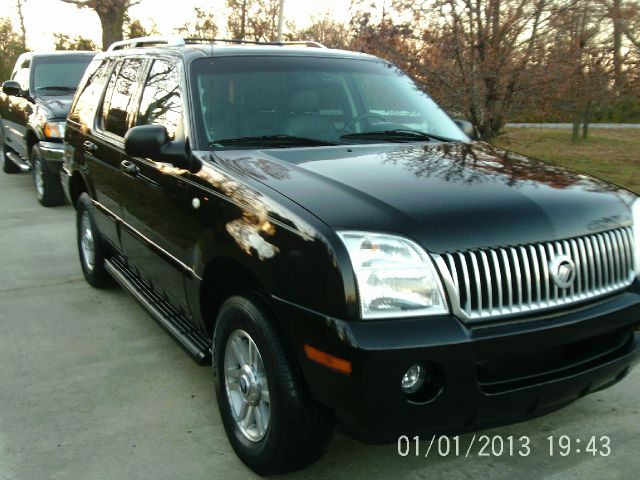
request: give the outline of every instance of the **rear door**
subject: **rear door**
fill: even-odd
[[[184,275],[190,274],[188,253],[191,249],[191,241],[188,213],[190,207],[186,204],[185,185],[181,177],[184,171],[168,163],[156,162],[147,158],[132,157],[124,154],[122,159],[130,164],[127,172],[123,172],[123,217],[126,227],[122,231],[122,245],[128,260],[157,292],[170,299],[173,304],[182,309],[185,314],[188,310],[184,289]],[[140,97],[139,108],[134,121],[136,125],[158,124],[165,126],[172,140],[183,138],[183,95],[181,91],[181,63],[173,59],[153,59],[148,71]]]

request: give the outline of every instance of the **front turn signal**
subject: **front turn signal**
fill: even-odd
[[[351,375],[352,371],[352,366],[350,361],[343,359],[321,351],[309,345],[304,344],[304,351],[308,358],[326,367],[347,375]]]

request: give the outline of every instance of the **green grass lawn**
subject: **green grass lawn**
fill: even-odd
[[[554,129],[511,128],[497,138],[494,144],[524,155],[538,158],[561,165],[604,179],[640,194],[640,129],[592,129],[587,140],[580,140],[575,144],[571,142],[571,130]]]

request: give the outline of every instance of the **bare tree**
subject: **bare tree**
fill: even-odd
[[[319,42],[330,48],[334,48],[343,49],[348,48],[351,42],[351,36],[349,26],[335,21],[327,14],[320,17],[312,17],[312,22],[310,26],[304,29],[298,30],[294,29],[290,35],[291,39],[298,40],[307,40]]]
[[[13,29],[11,20],[8,18],[0,18],[0,82],[9,79],[18,56],[25,51],[22,46],[22,43],[19,35]]]
[[[123,27],[126,14],[129,8],[140,3],[143,0],[61,0],[62,2],[76,5],[79,8],[86,8],[94,10],[98,16],[100,20],[102,28],[102,42],[103,50],[105,50],[113,43],[123,39]]]
[[[227,0],[227,6],[230,10],[227,21],[227,29],[233,37],[242,40],[265,41],[273,42],[277,39],[279,10],[280,4],[279,0]]]
[[[82,50],[93,51],[97,50],[97,47],[93,41],[78,35],[72,38],[68,35],[59,33],[53,33],[55,50]]]
[[[196,6],[195,9],[195,21],[187,22],[182,26],[176,29],[178,33],[187,36],[203,38],[215,38],[218,32],[218,28],[214,14]]]
[[[542,44],[542,33],[549,19],[548,0],[397,0],[383,11],[378,30],[366,35],[369,43],[363,49],[369,52],[371,44],[383,51],[393,44],[400,53],[400,62],[391,54],[392,59],[428,87],[445,106],[467,116],[476,125],[482,139],[492,140],[500,131],[509,117],[519,106],[522,95],[531,79],[525,74],[531,64],[535,63]],[[395,25],[391,19],[411,15],[414,20],[403,25]],[[362,38],[362,28],[356,28],[356,42]],[[399,15],[387,15],[387,8],[394,8]]]
[[[606,104],[611,92],[609,86],[610,80],[611,58],[603,26],[607,11],[601,4],[588,0],[570,0],[563,2],[558,1],[552,8],[550,23],[552,33],[547,40],[545,70],[543,74],[550,79],[546,95],[556,107],[572,119],[573,126],[572,139],[575,143],[579,135],[580,124],[583,127],[582,136],[585,140],[588,135],[588,128],[595,111]]]
[[[139,19],[132,19],[126,12],[123,27],[123,36],[128,39],[148,36],[155,35],[159,35],[160,33],[157,28],[157,25],[153,21],[150,28],[146,28]]]
[[[25,0],[16,0],[16,4],[19,22],[20,27],[21,39],[21,45],[23,50],[26,50],[26,31],[24,15],[23,9]]]
[[[227,7],[232,11],[228,18],[228,29],[232,37],[237,39],[244,40],[246,32],[247,6],[248,0],[227,0],[226,3]]]

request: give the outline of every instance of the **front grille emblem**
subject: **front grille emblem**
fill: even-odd
[[[557,255],[549,264],[550,273],[556,285],[560,288],[567,288],[572,285],[576,277],[576,266],[572,259],[566,255]]]

